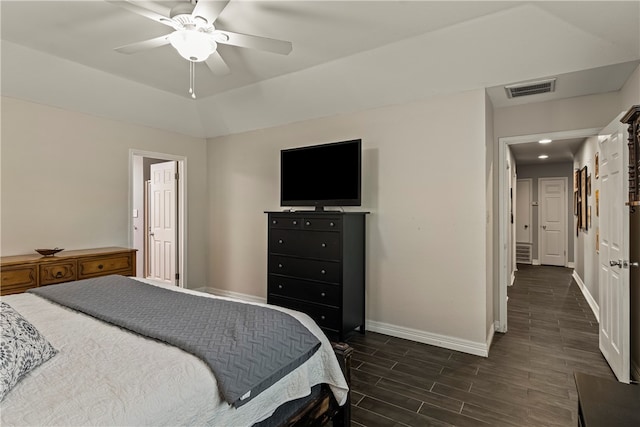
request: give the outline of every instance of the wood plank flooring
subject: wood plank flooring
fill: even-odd
[[[508,288],[508,333],[495,335],[488,358],[480,357],[371,332],[365,335],[355,334],[348,341],[355,349],[352,376],[352,420],[354,426],[543,426],[577,426],[577,396],[573,375],[574,370],[615,379],[598,348],[598,325],[579,288],[571,276],[573,270],[559,267],[520,265],[514,285]]]

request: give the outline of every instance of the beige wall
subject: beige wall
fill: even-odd
[[[283,209],[279,206],[279,151],[285,148],[357,138],[363,139],[363,209],[371,212],[367,219],[367,308],[366,317],[380,325],[397,327],[424,335],[449,337],[476,347],[486,345],[486,216],[488,211],[485,184],[485,98],[484,91],[479,90],[424,101],[297,123],[289,125],[212,139],[208,144],[210,233],[209,278],[212,287],[262,297],[266,296],[267,235],[265,210]]]
[[[3,96],[1,101],[2,115],[1,201],[2,205],[1,230],[1,255],[28,253],[39,247],[58,247],[70,249],[129,245],[129,149],[133,149],[186,156],[188,171],[188,287],[200,287],[205,283],[206,271],[204,264],[206,256],[206,140],[68,111]]]
[[[595,174],[595,153],[599,150],[598,145],[598,137],[589,137],[574,156],[573,169],[581,170],[585,166],[587,166],[587,172],[591,177],[591,194],[587,194],[587,206],[591,208],[591,223],[586,231],[581,229],[576,236],[574,227],[574,255],[575,273],[581,279],[589,293],[595,302],[599,307],[599,254],[596,250],[596,231],[599,227],[599,215],[596,215],[595,194],[596,190],[600,191],[601,185],[601,179],[596,179]]]
[[[603,94],[584,96],[503,108],[495,108],[494,132],[496,139],[503,137],[535,134],[604,127],[620,113],[620,94],[616,92]]]

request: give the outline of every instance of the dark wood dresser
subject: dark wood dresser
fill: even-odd
[[[367,212],[311,212],[266,212],[268,216],[268,303],[304,312],[313,318],[331,340],[343,341],[346,335],[357,328],[363,333],[365,329],[365,220]]]
[[[64,251],[52,256],[43,256],[36,254],[5,256],[0,258],[0,274],[1,280],[0,295],[21,293],[31,288],[53,284],[113,274],[136,276],[136,250],[132,249],[116,247],[106,247],[93,249]]]

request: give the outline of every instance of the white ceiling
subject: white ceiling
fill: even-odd
[[[105,1],[1,1],[1,48],[2,94],[200,137],[210,137],[426,98],[441,94],[487,88],[495,107],[618,90],[640,61],[640,1],[611,2],[401,1],[265,1],[231,0],[215,24],[221,29],[291,41],[294,51],[287,56],[229,46],[219,46],[219,51],[232,70],[228,76],[215,76],[202,64],[196,64],[196,101],[188,98],[188,64],[170,45],[128,56],[112,51],[115,47],[169,33],[172,29]],[[558,78],[557,93],[507,100],[502,85],[550,76]],[[178,2],[155,2],[169,7]]]
[[[508,145],[518,165],[540,165],[550,163],[557,163],[572,162],[574,156],[582,145],[587,140],[584,138],[572,138],[568,139],[555,140],[548,144],[541,144],[537,141],[532,142]],[[538,156],[542,154],[548,155],[548,159],[539,159]]]

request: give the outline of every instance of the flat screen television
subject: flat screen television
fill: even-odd
[[[281,150],[281,206],[314,206],[316,210],[324,210],[324,206],[361,206],[361,139],[353,140]]]

